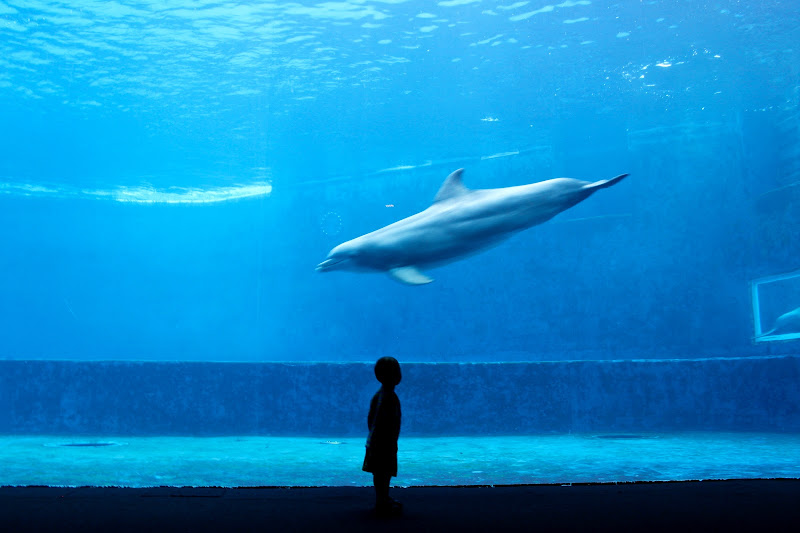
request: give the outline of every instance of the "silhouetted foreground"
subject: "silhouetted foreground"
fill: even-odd
[[[404,515],[396,518],[377,518],[371,509],[374,499],[372,487],[294,488],[156,488],[152,489],[14,487],[0,487],[0,531],[139,531],[390,531],[595,531],[795,531],[800,519],[800,480],[737,480],[723,481],[620,484],[504,486],[500,487],[427,487],[396,489],[404,503]]]

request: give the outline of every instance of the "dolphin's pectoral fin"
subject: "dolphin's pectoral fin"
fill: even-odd
[[[433,279],[429,277],[413,266],[406,266],[408,267],[403,267],[391,269],[389,273],[393,278],[403,283],[411,285],[420,285],[429,283],[433,281]]]
[[[450,174],[444,181],[433,202],[436,203],[468,194],[471,191],[462,184],[462,177],[463,169],[458,169]]]

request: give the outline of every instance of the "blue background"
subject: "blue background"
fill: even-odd
[[[753,278],[797,270],[800,224],[800,74],[795,31],[798,7],[791,2],[654,2],[646,3],[566,2],[521,18],[545,7],[528,3],[515,8],[487,2],[357,2],[334,4],[94,3],[5,1],[0,10],[0,359],[267,361],[369,361],[386,354],[405,361],[489,361],[709,357],[796,353],[797,342],[754,344],[749,284]],[[313,269],[334,245],[427,208],[446,174],[461,166],[468,187],[503,187],[565,176],[593,181],[629,171],[629,179],[484,254],[433,271],[433,285],[404,287],[382,275],[318,274]],[[270,193],[216,202],[255,185]],[[800,287],[786,301],[799,301]]]

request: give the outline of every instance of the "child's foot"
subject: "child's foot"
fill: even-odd
[[[399,516],[402,512],[402,504],[396,500],[389,498],[388,499],[378,503],[376,506],[376,513],[380,516],[386,517],[391,516]]]

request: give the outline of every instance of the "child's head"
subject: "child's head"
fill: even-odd
[[[402,377],[399,363],[394,357],[382,357],[377,361],[374,369],[377,380],[384,385],[393,387],[400,383]]]

